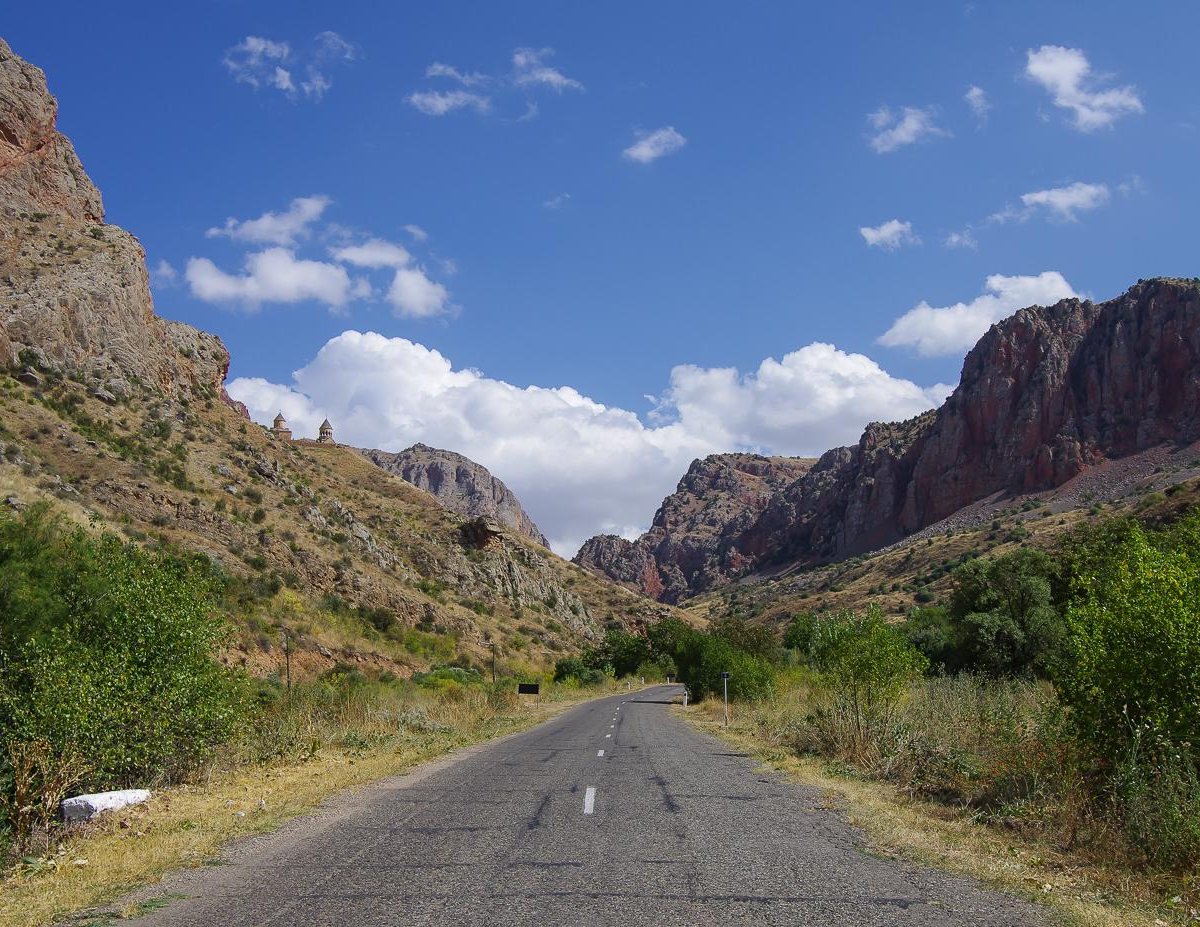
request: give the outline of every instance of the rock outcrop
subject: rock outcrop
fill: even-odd
[[[750,521],[734,518],[707,547],[716,570],[685,577],[684,587],[641,583],[646,594],[669,601],[780,563],[833,561],[890,544],[994,493],[1020,494],[1056,488],[1090,466],[1164,445],[1185,445],[1200,439],[1200,279],[1157,279],[1141,281],[1120,297],[1099,304],[1071,298],[1050,307],[1025,308],[992,327],[966,357],[959,386],[940,408],[903,423],[869,425],[857,445],[827,451],[808,472],[771,496]],[[630,552],[605,541],[586,544],[578,562],[628,584],[632,565],[648,575],[671,570],[675,556],[664,558],[640,540]]]
[[[434,496],[445,509],[465,517],[487,519],[498,522],[520,535],[548,549],[549,543],[509,488],[483,466],[458,453],[418,444],[396,453],[372,449],[362,451],[363,455],[378,466]]]
[[[608,534],[588,539],[574,559],[576,563],[661,601],[674,602],[691,593],[720,584],[743,570],[743,557],[737,547],[723,541],[748,529],[774,494],[801,477],[814,463],[810,459],[762,456],[738,453],[714,455],[693,462],[674,493],[663,501],[648,532],[634,542]]]
[[[132,234],[104,222],[102,197],[85,172],[68,139],[56,130],[57,104],[48,91],[43,72],[20,58],[0,39],[0,367],[20,369],[30,382],[54,374],[78,379],[99,397],[118,401],[144,389],[169,393],[197,389],[227,399],[222,388],[230,357],[219,338],[155,316],[149,290],[144,251]]]

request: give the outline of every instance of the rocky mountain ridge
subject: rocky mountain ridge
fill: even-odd
[[[120,228],[105,224],[102,197],[86,174],[69,140],[56,129],[57,103],[48,92],[43,72],[19,57],[0,38],[0,230],[0,365],[18,368],[32,384],[47,374],[77,378],[97,397],[110,402],[130,396],[139,385],[173,394],[198,390],[233,404],[223,390],[230,357],[219,338],[180,323],[159,319],[153,311],[143,250],[136,238]]]
[[[747,530],[775,494],[807,472],[814,463],[812,459],[762,456],[744,453],[718,454],[693,461],[673,495],[667,497],[657,512],[648,532],[634,542],[611,534],[588,539],[573,561],[660,601],[675,602],[694,590],[719,585],[723,577],[737,572],[742,566],[740,553],[721,544],[725,536]]]
[[[828,450],[806,473],[774,493],[751,519],[736,518],[704,544],[718,570],[697,573],[682,590],[630,579],[670,569],[671,560],[646,559],[647,550],[662,546],[662,538],[616,550],[602,540],[587,543],[578,562],[662,600],[672,602],[737,578],[787,564],[829,562],[889,545],[989,495],[1038,492],[1060,486],[1092,466],[1163,445],[1184,446],[1200,438],[1200,279],[1161,278],[1140,281],[1119,297],[1100,303],[1077,299],[1023,309],[992,327],[966,356],[959,385],[940,408],[902,423],[872,423],[856,445]],[[673,548],[692,544],[686,534],[666,532]]]
[[[360,450],[364,456],[382,469],[429,493],[450,511],[469,518],[482,518],[497,522],[517,534],[549,549],[549,542],[524,509],[515,495],[506,485],[483,466],[458,453],[418,443],[400,452],[390,452],[374,449]]]

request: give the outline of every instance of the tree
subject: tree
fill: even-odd
[[[973,560],[959,567],[952,576],[952,591],[946,606],[918,609],[911,617],[906,630],[910,641],[937,666],[947,672],[973,671],[995,676],[1050,676],[1063,655],[1065,627],[1055,589],[1062,588],[1059,565],[1045,552],[1034,548],[1024,548],[989,561]]]
[[[1125,524],[1115,547],[1089,569],[1082,569],[1076,581],[1079,600],[1067,610],[1068,645],[1072,658],[1058,681],[1083,736],[1104,756],[1115,760],[1135,738],[1168,749],[1200,745],[1200,547],[1196,546],[1196,522],[1193,517],[1167,533],[1154,534],[1132,524]]]
[[[915,649],[898,628],[887,623],[877,609],[870,609],[864,614],[843,613],[828,620],[829,629],[824,636],[825,643],[816,653],[817,662],[834,694],[850,711],[856,740],[860,745],[866,742],[872,728],[888,716],[908,683],[927,668],[927,659]]]
[[[80,529],[68,530],[43,508],[33,508],[20,519],[0,519],[0,713],[0,738],[5,744],[43,742],[60,755],[78,751],[91,769],[86,786],[100,788],[172,777],[199,762],[229,736],[239,718],[242,692],[233,675],[213,658],[226,629],[215,613],[216,576],[206,560],[141,550],[112,535],[93,536]]]

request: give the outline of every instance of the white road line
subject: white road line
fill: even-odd
[[[611,733],[605,735],[606,738],[610,738],[612,737]]]
[[[601,748],[598,752],[597,756],[599,757],[603,757],[605,753],[606,752],[602,749]]]
[[[587,787],[585,794],[583,809],[583,814],[588,815],[593,814],[594,808],[596,788],[594,787]]]

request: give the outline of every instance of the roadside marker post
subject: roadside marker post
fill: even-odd
[[[729,711],[728,690],[728,681],[730,677],[730,672],[722,672],[721,675],[723,681],[724,699],[724,726],[728,727],[730,719]]]
[[[285,655],[286,677],[286,688],[288,701],[290,705],[292,694],[292,690],[290,644],[290,639],[287,629],[283,630],[283,647]]]
[[[518,682],[518,695],[534,695],[535,705],[540,704],[540,683],[530,683]]]

